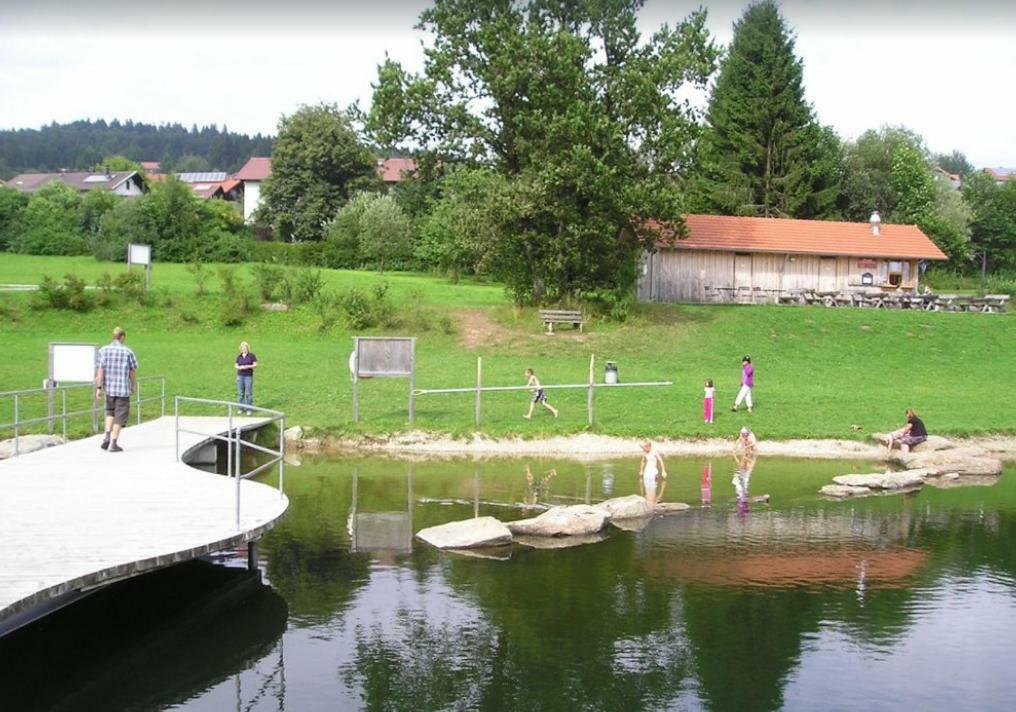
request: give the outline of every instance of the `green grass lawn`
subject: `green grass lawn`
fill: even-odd
[[[522,385],[524,368],[533,367],[544,383],[584,383],[591,354],[596,356],[598,380],[605,360],[617,361],[622,381],[673,380],[669,388],[597,390],[595,433],[682,437],[732,436],[746,422],[763,438],[818,437],[862,438],[900,424],[906,407],[915,407],[932,432],[946,434],[1016,432],[1016,409],[1009,400],[1016,387],[1013,348],[1016,343],[1016,320],[1013,316],[758,306],[643,306],[624,324],[593,321],[584,336],[564,328],[557,336],[544,336],[535,309],[514,309],[498,285],[459,283],[421,275],[325,271],[328,286],[335,289],[387,282],[403,317],[403,325],[386,333],[417,336],[417,388],[473,386],[477,356],[483,356],[485,385]],[[258,312],[241,327],[221,327],[221,294],[195,297],[193,277],[180,265],[157,265],[154,273],[155,305],[121,304],[84,313],[29,309],[27,294],[0,294],[0,337],[5,348],[0,390],[38,386],[45,376],[48,341],[105,342],[113,325],[125,326],[144,375],[166,375],[170,394],[232,399],[235,395],[232,362],[240,340],[250,341],[260,363],[255,380],[255,403],[285,411],[289,423],[335,432],[383,433],[406,429],[407,381],[376,379],[362,383],[361,424],[351,424],[351,386],[347,365],[353,333],[339,325],[322,332],[316,311],[303,305],[285,313]],[[561,417],[539,410],[532,421],[522,420],[529,401],[522,391],[485,395],[482,430],[490,434],[535,437],[586,430],[585,390],[548,392]],[[1,254],[0,282],[35,282],[45,274],[59,277],[70,270],[90,280],[122,266],[96,263],[89,258],[46,258]],[[473,394],[418,396],[417,428],[463,435],[473,431]],[[755,413],[729,413],[729,405],[739,386],[740,358],[750,353],[756,366]],[[716,422],[709,427],[700,421],[702,384],[705,378],[714,378],[718,397]],[[456,333],[444,333],[435,315],[450,314]],[[0,400],[0,423],[9,421],[11,403]]]

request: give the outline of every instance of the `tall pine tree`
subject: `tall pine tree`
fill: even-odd
[[[794,38],[773,0],[764,0],[750,6],[734,26],[733,38],[715,85],[708,110],[708,126],[701,139],[693,184],[698,208],[715,213],[785,217],[835,217],[842,166],[839,142],[831,130],[818,124],[804,96],[802,62],[794,55]]]

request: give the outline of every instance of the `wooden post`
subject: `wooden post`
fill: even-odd
[[[588,422],[588,426],[592,427],[594,420],[594,377],[595,355],[591,355],[590,360],[587,400]]]
[[[481,417],[481,410],[482,366],[482,357],[477,356],[476,375],[475,411],[475,423],[476,427],[480,427]]]

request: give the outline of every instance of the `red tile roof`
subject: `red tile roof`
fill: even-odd
[[[946,260],[947,256],[916,226],[881,223],[879,236],[873,236],[869,223],[706,215],[687,215],[685,218],[688,230],[687,238],[670,242],[661,242],[659,246],[683,249],[825,255],[830,256],[889,257],[915,259]],[[652,222],[665,236],[668,232],[665,226]]]
[[[223,193],[228,193],[235,188],[242,184],[240,180],[234,178],[232,179],[228,179],[222,182],[221,186]]]
[[[154,172],[160,170],[160,163],[157,161],[141,161],[140,165],[146,172],[150,171]]]
[[[1016,179],[1016,169],[1001,167],[994,168],[988,167],[983,169],[985,173],[987,173],[995,180],[999,182],[1003,181]]]
[[[267,179],[271,174],[271,158],[267,157],[251,157],[245,164],[233,177],[233,178],[243,181],[261,181]]]
[[[387,158],[385,159],[378,159],[378,172],[383,182],[388,183],[396,183],[405,180],[407,176],[415,172],[416,168],[415,162],[411,159],[407,158]]]

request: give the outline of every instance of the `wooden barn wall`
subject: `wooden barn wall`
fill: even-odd
[[[792,255],[773,253],[755,253],[750,255],[730,252],[671,249],[644,256],[637,292],[639,301],[672,302],[706,302],[706,288],[728,288],[745,284],[745,276],[750,274],[750,286],[768,290],[767,299],[775,301],[777,292],[792,289],[849,290],[862,288],[861,276],[865,272],[872,272],[875,278],[874,289],[881,285],[880,268],[870,263],[881,264],[881,260],[863,260],[856,257],[823,257],[811,255]],[[905,288],[917,288],[917,261],[910,261]]]

